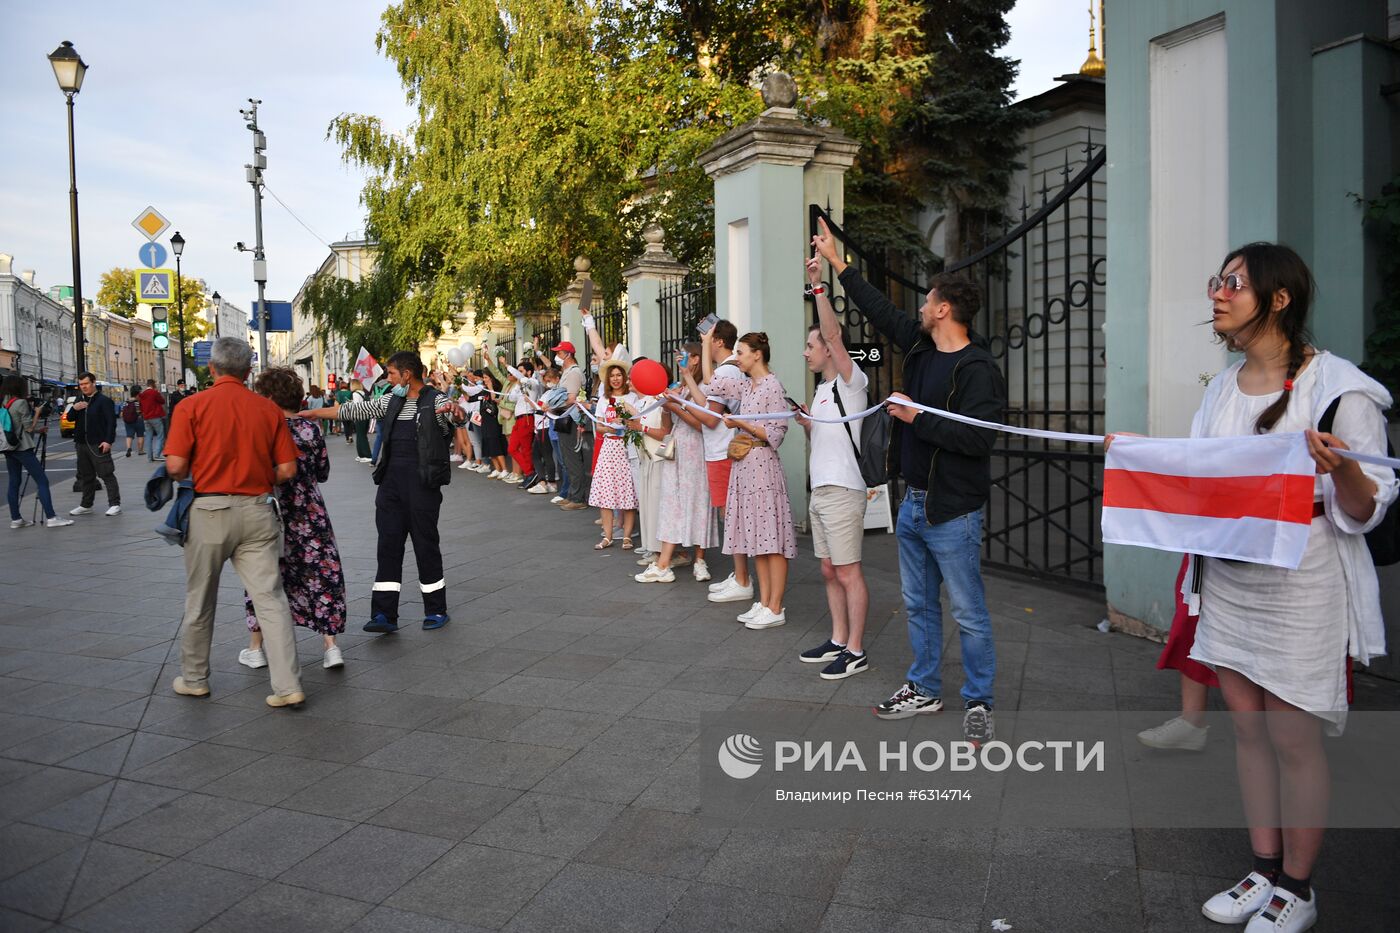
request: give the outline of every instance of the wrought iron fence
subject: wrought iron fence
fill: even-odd
[[[685,278],[662,284],[658,300],[660,312],[660,343],[661,361],[670,367],[677,353],[685,342],[699,340],[697,326],[700,320],[716,310],[716,280],[712,270],[700,270],[689,273]]]
[[[555,315],[548,323],[533,332],[540,337],[541,352],[545,354],[546,358],[550,357],[550,349],[560,343],[561,329],[561,321],[559,316]]]
[[[626,320],[624,302],[618,301],[609,306],[605,305],[602,309],[593,311],[593,315],[599,336],[603,341],[605,345],[620,344],[626,345]]]
[[[1103,350],[1101,336],[1105,274],[1100,175],[1107,156],[1103,147],[1086,143],[1082,168],[1072,172],[1067,153],[1062,184],[1054,194],[1043,181],[1037,210],[1023,204],[1021,222],[981,252],[946,268],[975,280],[983,289],[983,304],[974,324],[1002,365],[1008,388],[1007,424],[1084,433],[1103,432]],[[992,455],[993,490],[984,522],[984,563],[989,566],[1087,587],[1102,587],[1102,545],[1099,533],[1103,455],[1079,445],[999,434]],[[880,364],[867,366],[873,399],[897,387],[902,358],[856,309],[836,294],[834,304],[844,315],[848,343],[876,343],[888,350]],[[926,290],[865,253],[828,219],[856,268],[907,313],[916,315]],[[812,205],[811,226],[826,213]]]

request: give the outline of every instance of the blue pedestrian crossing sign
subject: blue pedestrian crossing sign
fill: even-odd
[[[152,268],[162,267],[167,258],[167,253],[165,247],[159,243],[153,241],[142,245],[138,251],[138,260],[142,266]]]
[[[174,271],[169,269],[147,268],[135,269],[138,302],[149,304],[170,304],[174,302]]]

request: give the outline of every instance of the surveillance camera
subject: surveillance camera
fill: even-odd
[[[241,252],[246,251],[246,247],[243,241],[238,241],[235,246],[236,250]]]

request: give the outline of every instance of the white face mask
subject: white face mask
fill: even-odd
[[[558,354],[553,355],[553,361],[555,365],[562,366],[564,362],[563,358]]]

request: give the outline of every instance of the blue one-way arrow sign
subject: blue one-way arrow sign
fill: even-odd
[[[167,258],[167,253],[165,248],[157,242],[152,241],[142,245],[138,251],[138,257],[141,264],[149,268],[157,268],[163,266]]]

